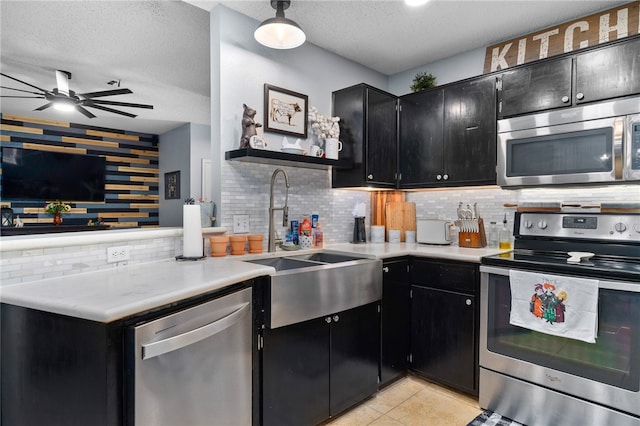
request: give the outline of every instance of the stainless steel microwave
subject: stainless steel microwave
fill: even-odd
[[[506,187],[540,186],[544,185],[623,182],[640,180],[640,97],[636,97],[506,119],[498,120],[497,157],[497,178],[499,186]]]

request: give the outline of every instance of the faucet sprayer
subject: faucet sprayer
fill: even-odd
[[[274,222],[273,217],[273,212],[277,210],[283,210],[283,225],[285,228],[288,224],[288,190],[290,186],[289,183],[288,175],[284,169],[277,168],[273,173],[271,178],[270,189],[269,218],[268,252],[275,252],[276,239]],[[282,173],[284,176],[286,189],[285,194],[285,203],[283,207],[273,207],[273,190],[275,181],[278,173]]]

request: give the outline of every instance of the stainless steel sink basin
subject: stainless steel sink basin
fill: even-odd
[[[330,252],[321,252],[291,257],[293,259],[300,259],[318,262],[325,263],[336,263],[345,262],[363,259],[362,257],[341,254]]]
[[[282,271],[294,269],[298,269],[307,267],[312,266],[317,266],[317,263],[313,262],[309,262],[292,258],[284,257],[280,257],[276,258],[272,258],[253,260],[247,262],[254,263],[274,267],[278,271]]]
[[[276,328],[328,315],[380,300],[382,295],[382,260],[325,252],[311,254],[251,260],[247,262],[275,267],[276,273],[271,278],[267,293],[265,310],[267,327]]]

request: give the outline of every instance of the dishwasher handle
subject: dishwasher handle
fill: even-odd
[[[220,319],[213,322],[179,335],[152,343],[141,345],[142,349],[142,360],[148,359],[176,350],[203,340],[220,332],[231,326],[245,316],[246,316],[250,309],[250,303],[246,302],[230,314]]]

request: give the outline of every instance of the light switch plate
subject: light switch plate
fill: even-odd
[[[249,233],[249,215],[233,215],[233,234],[240,233]]]

